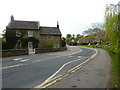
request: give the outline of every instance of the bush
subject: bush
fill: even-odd
[[[53,48],[53,44],[52,43],[48,43],[50,44],[47,44],[47,48]]]
[[[65,40],[61,40],[61,46],[64,47],[66,46],[66,44]]]

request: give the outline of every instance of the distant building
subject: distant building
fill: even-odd
[[[7,45],[8,45],[10,49],[27,49],[32,50],[36,48],[49,48],[47,47],[60,48],[61,46],[61,31],[60,31],[58,22],[57,21],[57,26],[55,27],[48,27],[40,26],[39,22],[37,21],[26,21],[14,20],[14,18],[15,17],[11,16],[11,21],[9,23],[6,27],[6,39]]]

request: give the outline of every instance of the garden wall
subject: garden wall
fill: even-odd
[[[16,49],[12,49],[8,50],[2,50],[2,57],[7,57],[14,56],[27,55],[29,54],[28,49],[14,50]],[[49,52],[53,52],[60,51],[67,50],[67,47],[62,47],[60,48],[47,48],[35,49],[35,54]]]
[[[28,51],[29,50],[25,49],[18,50],[12,49],[8,50],[2,50],[2,57],[17,56],[24,55],[28,55]]]
[[[63,47],[59,48],[45,48],[37,49],[35,50],[35,54],[48,52],[53,52],[60,51],[67,50],[67,47]]]

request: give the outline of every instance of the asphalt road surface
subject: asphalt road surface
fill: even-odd
[[[110,75],[111,67],[110,58],[109,54],[105,51],[101,49],[97,49],[97,53],[98,53],[93,60],[83,67],[76,72],[65,78],[59,82],[52,85],[53,86],[46,87],[49,88],[78,88],[78,89],[79,90],[79,88],[89,88],[87,89],[92,88],[92,90],[96,89],[95,90],[99,89],[97,90],[101,89],[99,90],[106,88],[104,89],[108,88],[108,87],[110,80]]]
[[[48,53],[34,54],[30,55],[18,56],[6,58],[5,57],[2,61],[2,87],[5,88],[32,88],[42,83],[46,80],[50,79],[65,72],[70,69],[83,62],[89,58],[89,57],[95,53],[94,49],[83,48],[83,47],[72,46],[67,48],[69,49],[65,51],[64,51]]]

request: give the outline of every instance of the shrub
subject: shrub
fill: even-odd
[[[50,42],[48,45],[47,43],[47,48],[52,48],[53,46],[52,42],[51,44]]]
[[[64,47],[66,46],[66,44],[65,40],[61,40],[61,46]]]

